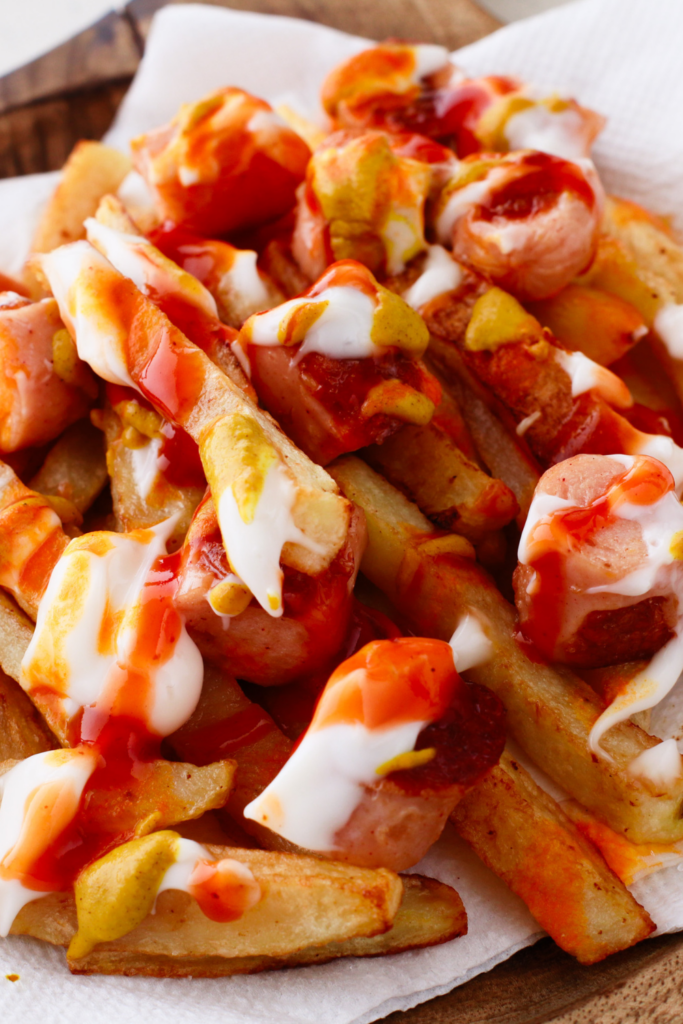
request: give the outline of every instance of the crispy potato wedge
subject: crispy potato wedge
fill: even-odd
[[[235,921],[220,923],[208,919],[191,896],[175,889],[160,893],[154,914],[149,914],[137,927],[119,939],[98,945],[99,952],[176,957],[285,957],[307,948],[364,936],[381,935],[390,929],[402,899],[403,885],[399,876],[384,868],[364,869],[299,855],[209,845],[208,852],[213,859],[233,858],[248,867],[262,888],[262,900]],[[28,934],[61,944],[70,941],[76,931],[72,896],[67,900],[45,897],[43,915],[37,907],[25,915],[21,911],[14,923],[12,934]],[[74,968],[87,967],[87,958],[72,961]]]
[[[587,357],[604,366],[608,366],[623,356],[648,331],[644,319],[635,307],[617,296],[605,291],[576,284],[569,284],[553,297],[527,305],[533,316],[569,348],[583,352]]]
[[[7,760],[22,760],[34,754],[58,747],[58,743],[27,696],[15,680],[0,670],[0,762]]]
[[[116,412],[110,408],[106,408],[99,419],[106,439],[106,467],[109,475],[114,513],[118,530],[125,532],[154,525],[174,515],[179,515],[167,544],[168,551],[173,552],[182,544],[194,513],[205,492],[205,487],[176,486],[168,482],[163,475],[157,474],[146,494],[141,491],[140,478],[136,470],[136,458],[140,457],[143,445],[145,449],[153,442],[140,435],[141,448],[135,449],[126,444],[126,427]]]
[[[278,773],[290,756],[294,745],[280,730],[267,712],[249,700],[233,677],[206,662],[202,692],[198,705],[189,721],[167,739],[179,757],[201,764],[218,756],[233,758],[239,767],[225,809],[247,833],[256,837],[262,845],[270,848],[293,849],[292,845],[266,828],[243,816],[244,807],[261,793]]]
[[[517,500],[509,487],[500,480],[490,477],[465,455],[445,430],[433,422],[423,426],[405,425],[381,444],[371,446],[362,453],[370,464],[384,473],[391,482],[409,496],[429,518],[442,528],[459,533],[473,541],[480,540],[487,533],[502,528],[520,512]]]
[[[647,937],[656,928],[649,916],[610,869],[596,848],[585,839],[560,807],[506,751],[499,764],[480,782],[468,792],[452,813],[451,819],[457,830],[489,868],[495,872],[524,901],[535,918],[561,948],[585,964],[594,963]]]
[[[370,937],[363,936],[307,947],[295,953],[281,957],[254,956],[233,958],[212,956],[198,958],[113,952],[97,949],[81,960],[68,962],[73,974],[120,974],[129,976],[176,977],[219,977],[325,963],[343,957],[375,957],[436,945],[458,938],[467,932],[467,914],[456,891],[443,883],[420,875],[403,875],[403,896],[391,928],[381,935]]]
[[[49,452],[42,466],[30,483],[30,487],[41,494],[58,496],[71,502],[82,515],[88,510],[106,485],[108,477],[102,434],[85,418],[74,424],[65,431]]]
[[[100,200],[105,194],[116,192],[124,178],[132,168],[131,160],[119,151],[96,141],[81,141],[75,146],[63,168],[61,180],[43,215],[33,240],[32,252],[46,253],[65,243],[86,237],[83,223],[86,218],[95,214]]]
[[[437,338],[432,338],[428,352],[428,366],[437,368],[437,375],[443,387],[453,394],[465,416],[469,430],[480,458],[492,475],[505,483],[516,497],[519,507],[517,519],[519,527],[523,526],[537,484],[541,474],[541,470],[526,444],[516,433],[512,424],[504,424],[491,406],[491,397],[484,392],[481,386],[467,369],[460,354],[454,346]]]
[[[34,624],[9,595],[0,590],[0,668],[12,679],[18,683],[21,675],[21,663],[33,634]]]
[[[609,197],[606,203],[602,228],[606,235],[617,240],[634,259],[639,268],[645,268],[668,285],[675,301],[683,303],[683,249],[665,223],[635,203],[615,197]]]
[[[159,759],[140,763],[136,768],[134,781],[125,789],[99,789],[90,791],[87,809],[88,819],[98,834],[108,835],[119,842],[199,817],[206,812],[223,806],[229,794],[236,768],[235,761],[225,760],[201,767]],[[0,761],[0,775],[11,769],[17,760]]]
[[[41,218],[32,242],[32,253],[47,253],[62,245],[85,237],[84,221],[87,217],[94,216],[101,198],[108,193],[115,193],[132,167],[129,157],[117,150],[96,141],[82,140],[73,149],[62,170],[62,177]],[[24,280],[33,296],[38,298],[45,294],[44,282],[29,261],[24,270]]]
[[[420,634],[449,641],[462,615],[472,611],[481,620],[494,649],[489,661],[469,671],[468,676],[496,692],[506,706],[510,731],[527,753],[547,774],[598,817],[634,842],[673,842],[683,837],[683,779],[663,788],[629,775],[627,768],[633,759],[660,742],[629,721],[610,730],[602,740],[607,757],[595,758],[588,745],[589,732],[602,711],[602,700],[588,685],[567,669],[553,667],[528,654],[518,637],[515,608],[506,601],[484,570],[470,559],[438,548],[438,534],[415,543],[416,508],[406,511],[407,500],[357,458],[345,457],[328,467],[346,493],[365,510],[368,520],[368,545],[361,570],[386,594]]]

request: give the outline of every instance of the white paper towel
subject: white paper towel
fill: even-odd
[[[63,953],[26,938],[0,942],[0,1019],[24,1024],[85,1020],[90,1024],[197,1024],[265,1024],[275,1019],[284,1024],[363,1024],[450,990],[537,939],[538,927],[523,906],[449,830],[418,869],[455,886],[465,902],[470,922],[468,935],[442,947],[376,960],[349,960],[318,967],[222,980],[170,980],[71,977],[65,969]],[[674,0],[580,0],[566,7],[507,28],[455,54],[457,62],[472,73],[510,73],[571,95],[609,116],[608,128],[597,148],[598,165],[610,190],[641,200],[659,212],[674,214],[683,228],[683,84],[679,55],[683,38],[683,5]],[[131,137],[170,118],[181,102],[193,100],[219,85],[236,84],[276,102],[284,100],[315,117],[319,85],[330,67],[366,46],[366,41],[306,22],[198,6],[173,6],[157,15],[143,62],[108,139],[123,149]],[[0,182],[0,270],[16,274],[22,266],[37,217],[56,179],[51,174]],[[634,892],[665,932],[683,928],[683,874],[674,867],[635,884]],[[14,985],[2,977],[11,972],[21,976]]]

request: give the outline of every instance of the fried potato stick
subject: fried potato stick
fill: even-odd
[[[451,819],[457,830],[484,862],[524,901],[535,918],[561,948],[585,964],[594,963],[647,937],[656,928],[649,916],[608,867],[598,850],[585,839],[560,807],[506,751],[497,766],[467,794],[452,813]]]
[[[464,613],[476,614],[494,647],[491,659],[468,672],[468,677],[494,690],[506,706],[510,731],[532,759],[554,780],[602,820],[634,842],[673,842],[683,837],[683,779],[662,787],[630,775],[627,768],[636,757],[660,742],[629,721],[610,730],[602,741],[606,757],[595,758],[588,745],[589,732],[603,709],[599,695],[569,670],[556,668],[530,656],[518,639],[515,610],[503,597],[483,569],[468,558],[438,549],[436,535],[431,550],[428,537],[432,525],[401,494],[357,458],[343,457],[329,468],[346,494],[364,509],[368,523],[368,546],[361,569],[384,592],[422,635],[449,640]],[[422,534],[416,543],[416,526],[422,519]]]

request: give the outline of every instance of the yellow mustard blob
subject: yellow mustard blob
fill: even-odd
[[[255,418],[244,413],[236,413],[219,418],[212,424],[201,439],[199,445],[202,462],[206,470],[209,484],[217,502],[227,487],[231,488],[240,516],[245,524],[253,522],[257,506],[264,487],[268,471],[279,459],[278,453],[269,441],[263,429]]]
[[[215,612],[222,615],[236,616],[246,609],[251,600],[251,592],[245,584],[227,579],[213,587],[208,596],[209,603]]]
[[[481,296],[475,304],[465,337],[465,347],[471,351],[492,351],[503,345],[524,341],[543,341],[543,329],[537,320],[523,309],[520,303],[510,295],[502,290],[494,287]]]
[[[87,956],[98,943],[113,941],[127,934],[140,924],[152,910],[159,886],[166,871],[176,861],[179,835],[175,832],[168,830],[154,833],[119,846],[92,864],[80,874],[74,889],[79,929],[68,947],[68,958],[77,959]]]
[[[278,328],[278,343],[286,345],[296,345],[303,342],[308,332],[329,305],[327,300],[319,299],[293,306],[282,319]]]
[[[374,344],[381,347],[396,346],[417,356],[425,351],[429,342],[429,331],[422,317],[414,310],[398,295],[378,284],[378,303],[374,313],[371,334],[371,339]]]
[[[670,547],[670,552],[674,559],[679,560],[683,560],[683,531],[678,531],[673,536]]]
[[[536,105],[533,101],[517,93],[511,93],[501,97],[492,103],[484,112],[480,118],[474,133],[484,149],[501,152],[508,151],[510,147],[504,133],[505,127],[511,117],[523,110],[528,109]]]
[[[436,755],[436,748],[425,748],[420,750],[405,752],[394,757],[385,762],[376,769],[377,775],[386,775],[394,771],[407,770],[421,766],[432,760]]]
[[[371,389],[361,407],[361,415],[367,418],[376,414],[382,414],[395,417],[405,422],[421,425],[426,425],[431,420],[435,407],[433,402],[426,396],[398,379],[384,381]]]

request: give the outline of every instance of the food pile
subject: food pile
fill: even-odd
[[[366,50],[332,71],[321,88],[327,128],[230,86],[182,108],[172,122],[133,140],[130,158],[97,142],[77,145],[39,227],[22,280],[0,279],[0,777],[0,934],[28,935],[65,947],[72,973],[216,976],[396,952],[450,941],[467,932],[467,911],[454,888],[411,870],[450,824],[565,951],[590,964],[645,938],[657,927],[627,888],[634,879],[683,858],[683,718],[674,699],[683,661],[683,254],[665,222],[626,200],[606,196],[589,154],[604,120],[572,99],[546,96],[512,77],[466,78],[440,46],[388,43]]]

